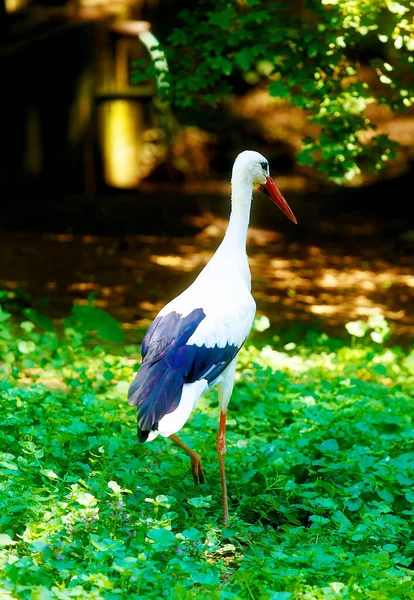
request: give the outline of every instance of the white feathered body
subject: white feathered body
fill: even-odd
[[[143,364],[130,388],[129,403],[137,406],[139,441],[150,441],[159,435],[166,437],[178,432],[186,422],[200,397],[209,388],[218,384],[221,411],[225,413],[232,391],[238,354],[251,329],[255,314],[255,303],[251,293],[251,279],[246,250],[246,240],[254,182],[265,182],[268,171],[266,159],[256,152],[243,152],[237,159],[233,168],[232,187],[232,209],[228,229],[222,242],[215,254],[190,287],[166,305],[158,314],[143,343]]]
[[[191,286],[165,306],[157,316],[162,317],[174,311],[183,317],[189,315],[195,307],[201,307],[206,315],[186,344],[210,348],[218,347],[222,348],[229,344],[241,348],[250,333],[256,310],[256,305],[250,291],[251,280],[246,253],[232,260],[220,248]],[[220,394],[221,408],[225,410],[230,399],[238,356],[238,352],[235,358],[211,384],[204,378],[193,383],[184,384],[179,406],[171,413],[164,416],[159,422],[157,430],[150,432],[147,442],[160,435],[166,437],[181,430],[195,408],[199,399],[207,389],[221,384],[224,393]]]

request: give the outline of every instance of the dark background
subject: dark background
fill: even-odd
[[[0,3],[2,92],[1,103],[2,159],[0,163],[1,231],[0,287],[11,290],[23,290],[29,302],[43,305],[57,318],[64,315],[72,301],[84,301],[91,290],[98,291],[98,301],[131,328],[154,316],[163,303],[193,279],[220,241],[229,211],[229,181],[233,159],[242,149],[257,149],[269,159],[271,171],[298,218],[298,227],[292,226],[264,196],[257,197],[252,210],[252,225],[257,232],[250,241],[253,276],[259,310],[268,314],[276,325],[313,322],[313,326],[342,331],[344,322],[382,311],[394,325],[395,334],[409,337],[412,325],[412,254],[414,243],[412,192],[414,115],[389,115],[377,110],[376,123],[401,144],[398,158],[379,176],[365,175],[351,187],[339,188],[324,180],[318,172],[295,164],[296,140],[307,133],[307,121],[302,114],[303,130],[297,126],[298,114],[287,104],[276,109],[263,98],[264,91],[235,81],[235,95],[226,109],[212,113],[166,111],[157,103],[154,84],[131,86],[129,62],[147,55],[140,39],[122,29],[124,22],[145,21],[161,42],[177,22],[177,2],[31,2],[4,0]],[[192,3],[179,2],[181,9]]]

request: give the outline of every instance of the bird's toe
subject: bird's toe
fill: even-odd
[[[191,465],[193,477],[195,485],[205,484],[205,477],[203,469],[201,464],[201,460],[200,459],[196,461],[192,461]]]
[[[199,470],[199,484],[205,484],[205,477],[203,469],[200,463]]]

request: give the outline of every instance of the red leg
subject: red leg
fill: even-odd
[[[197,485],[205,483],[205,478],[203,469],[201,463],[201,459],[199,455],[188,447],[176,434],[174,434],[168,437],[178,446],[183,449],[186,454],[190,457],[191,462],[191,466],[194,482]]]
[[[222,493],[223,515],[223,520],[226,525],[228,518],[228,510],[227,491],[225,471],[225,463],[224,459],[226,451],[226,441],[225,437],[226,427],[226,413],[221,411],[220,415],[220,419],[219,430],[216,445],[218,455],[220,470]]]

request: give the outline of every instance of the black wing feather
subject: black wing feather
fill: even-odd
[[[191,345],[186,344],[206,315],[200,307],[183,318],[175,312],[157,318],[150,327],[142,343],[142,364],[130,387],[128,397],[129,404],[137,406],[138,436],[140,441],[145,441],[150,431],[156,429],[159,421],[164,416],[174,411],[179,405],[183,385],[204,378],[210,383],[214,382],[236,355],[240,348],[234,345],[228,345],[223,348]]]

